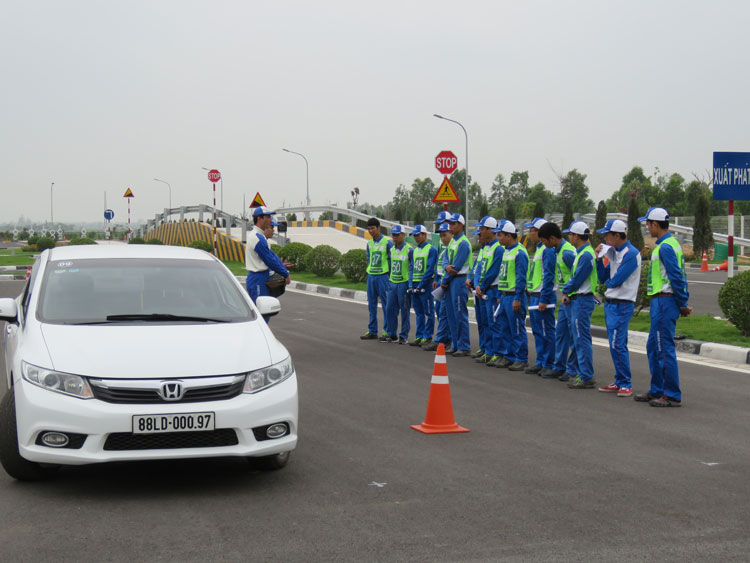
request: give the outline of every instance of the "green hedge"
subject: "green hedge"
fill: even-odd
[[[213,247],[212,243],[210,243],[204,240],[195,240],[190,243],[187,246],[191,248],[195,248],[203,250],[210,253],[213,253]]]
[[[68,243],[68,245],[92,245],[97,243],[92,239],[87,237],[86,237],[79,237],[71,239]]]
[[[750,336],[750,271],[744,271],[727,280],[720,290],[718,298],[720,308],[729,321],[735,325],[743,336]]]
[[[146,239],[145,243],[151,245],[162,245],[164,244],[163,241],[157,238],[151,238],[147,240]]]
[[[313,250],[311,246],[300,242],[291,242],[279,249],[277,253],[280,258],[292,264],[291,269],[298,271],[304,271],[306,267],[305,257]]]
[[[48,249],[55,248],[56,244],[55,240],[51,237],[44,236],[46,237],[41,237],[37,240],[36,245],[40,252]]]
[[[145,244],[145,242],[143,238],[141,237],[134,237],[128,241],[128,244]]]
[[[319,277],[330,277],[338,271],[341,257],[341,253],[336,249],[329,245],[319,245],[310,251],[305,259],[306,268]]]
[[[367,262],[366,251],[363,249],[352,249],[341,256],[340,263],[341,269],[348,281],[355,282],[362,282],[366,280],[367,276]]]

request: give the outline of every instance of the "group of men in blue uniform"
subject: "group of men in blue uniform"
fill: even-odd
[[[410,308],[413,303],[417,322],[416,337],[409,344],[433,352],[441,342],[453,357],[471,356],[488,367],[506,368],[566,382],[570,389],[596,389],[590,324],[600,285],[604,286],[604,309],[615,381],[597,390],[657,406],[681,406],[681,397],[674,342],[676,319],[691,314],[681,246],[668,231],[669,214],[662,208],[651,208],[641,222],[646,222],[648,231],[657,239],[649,269],[648,293],[651,298],[651,328],[647,349],[652,380],[648,393],[633,394],[627,339],[641,277],[641,253],[627,240],[627,224],[620,219],[610,219],[598,233],[604,235],[604,243],[593,249],[588,224],[575,220],[566,230],[539,217],[524,225],[536,249],[531,261],[525,246],[519,243],[517,228],[511,221],[485,216],[475,226],[480,248],[475,259],[465,231],[465,219],[460,213],[441,212],[435,222],[441,241],[438,249],[427,243],[427,229],[422,225],[414,226],[415,249],[406,244],[404,227],[396,225],[391,229],[392,241],[381,235],[378,219],[369,219],[368,230],[372,237],[367,246],[368,273],[367,286],[370,319],[367,332],[360,338],[407,344],[410,326]],[[469,341],[468,294],[473,293],[479,340],[478,350],[471,354]],[[528,312],[536,350],[535,365],[529,366],[525,320]],[[378,299],[385,310],[384,331],[378,335],[377,318]],[[563,296],[560,304],[557,298],[558,289]],[[437,316],[437,333],[433,336]]]

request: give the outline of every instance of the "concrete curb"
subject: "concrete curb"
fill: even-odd
[[[740,347],[717,343],[686,339],[676,341],[676,348],[678,352],[699,355],[711,359],[716,359],[738,364],[750,364],[750,348]],[[292,281],[289,287],[303,291],[350,299],[363,302],[367,301],[366,291],[357,291]],[[637,331],[628,331],[628,342],[633,345],[645,348],[649,333]],[[591,325],[591,332],[592,336],[604,339],[608,339],[606,327]],[[470,306],[469,311],[469,320],[475,322],[475,310]],[[245,276],[236,276],[244,284]],[[530,326],[528,318],[526,324]]]

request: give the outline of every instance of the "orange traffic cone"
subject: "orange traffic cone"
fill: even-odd
[[[711,270],[712,272],[721,271],[728,271],[728,260],[724,260],[721,265],[716,267]]]
[[[426,414],[424,422],[419,425],[410,425],[414,429],[427,434],[469,432],[469,429],[459,426],[455,421],[452,407],[444,345],[440,343],[437,348]]]
[[[708,263],[707,252],[704,250],[703,252],[701,265],[700,272],[707,272],[709,271],[708,267]]]
[[[28,280],[30,278],[31,272],[31,266],[27,266],[26,276],[26,280]]]

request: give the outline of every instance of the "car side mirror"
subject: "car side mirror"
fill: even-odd
[[[268,296],[259,296],[256,300],[255,304],[259,311],[262,316],[274,316],[278,314],[281,310],[280,302],[277,298]]]
[[[18,307],[15,299],[9,298],[0,298],[0,321],[5,321],[9,323],[18,323]],[[280,311],[280,305],[279,308]]]

